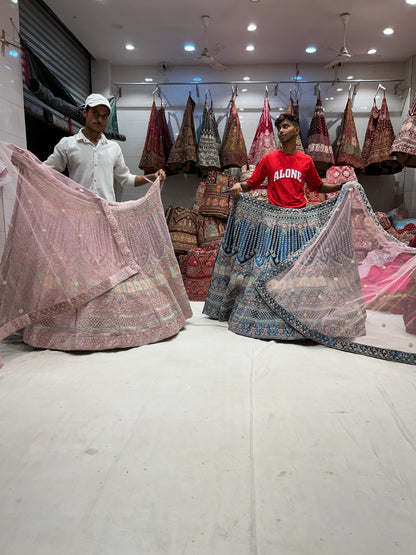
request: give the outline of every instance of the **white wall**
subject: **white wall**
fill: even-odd
[[[160,88],[173,138],[178,134],[189,90],[197,104],[194,115],[197,131],[200,126],[205,90],[210,87],[221,136],[225,127],[231,95],[231,84],[203,84],[207,82],[242,81],[245,75],[251,77],[247,84],[239,84],[236,103],[248,151],[255,133],[263,105],[265,85],[252,82],[269,80],[269,100],[273,119],[288,106],[290,90],[297,85],[292,79],[295,69],[291,66],[233,66],[222,72],[214,71],[204,65],[190,66],[183,68],[169,68],[165,71],[157,67],[139,67],[109,66],[99,60],[93,75],[93,83],[98,92],[116,91],[115,83],[143,83],[146,77],[152,77],[154,83],[161,83]],[[298,85],[302,135],[305,140],[314,109],[316,100],[314,93],[315,84],[319,84],[331,140],[335,141],[348,96],[349,84],[336,82],[346,80],[348,75],[354,75],[354,81],[362,79],[353,96],[353,110],[359,141],[362,147],[372,104],[379,81],[386,87],[386,96],[394,130],[396,134],[407,114],[413,67],[410,61],[406,63],[364,65],[349,63],[335,71],[323,70],[321,66],[311,65],[299,68],[303,82],[312,81]],[[138,166],[146,135],[154,85],[120,85],[121,95],[116,106],[120,130],[127,138],[126,142],[120,144],[131,172],[141,173]],[[375,210],[387,211],[395,207],[399,199],[403,197],[405,176],[407,188],[405,198],[409,208],[416,215],[414,194],[414,170],[407,169],[401,173],[391,176],[363,176],[359,177]],[[163,193],[164,204],[191,206],[199,178],[194,175],[177,175],[168,178]],[[119,200],[127,200],[140,197],[148,188],[119,191]],[[204,80],[198,86],[200,98],[198,98],[196,84],[175,86],[167,83],[190,82],[196,75]],[[276,96],[273,82],[279,82]],[[376,101],[379,107],[382,99],[379,94]],[[370,84],[365,80],[376,80]],[[336,88],[344,88],[339,93]]]
[[[26,138],[23,101],[23,93],[20,50],[10,46],[5,48],[4,56],[0,54],[0,140],[13,143],[21,147],[26,147]],[[19,23],[18,4],[10,0],[0,0],[1,29],[5,29],[6,40],[11,43],[18,44],[17,34],[10,20],[11,19],[18,30]],[[6,186],[0,190],[0,256],[3,251],[6,233],[10,221],[14,200],[14,190]]]

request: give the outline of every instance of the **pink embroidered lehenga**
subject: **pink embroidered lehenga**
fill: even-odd
[[[142,199],[123,203],[107,201],[43,164],[28,151],[1,142],[0,157],[7,168],[9,193],[15,186],[16,199],[0,268],[0,340],[18,330],[26,343],[37,347],[64,350],[99,350],[138,346],[159,341],[175,334],[182,328],[192,313],[169,236],[160,195],[160,184],[157,180]]]

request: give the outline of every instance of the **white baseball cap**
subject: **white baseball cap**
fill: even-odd
[[[91,94],[86,98],[85,103],[85,107],[88,106],[93,107],[101,105],[102,105],[106,106],[111,112],[111,106],[108,100],[103,96],[99,94]]]

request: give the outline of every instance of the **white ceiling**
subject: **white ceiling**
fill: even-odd
[[[350,13],[345,42],[351,55],[351,62],[404,62],[416,53],[416,6],[407,5],[404,0],[261,0],[255,2],[247,0],[45,0],[47,4],[95,58],[106,60],[115,65],[159,65],[164,60],[170,67],[192,65],[200,62],[196,60],[204,45],[204,30],[200,17],[206,14],[211,18],[208,28],[208,48],[223,65],[254,64],[275,64],[290,63],[303,65],[311,62],[325,65],[334,59],[342,46],[343,25],[339,15],[345,12]],[[183,45],[188,41],[196,43],[197,51],[192,53],[184,52]],[[317,53],[309,56],[304,48],[312,44],[318,47]],[[251,33],[245,29],[250,22],[257,23],[257,30]],[[388,37],[382,32],[385,27],[392,27],[396,32]],[[244,47],[251,42],[256,48],[253,52],[247,52]],[[366,54],[369,48],[377,48],[377,53],[374,57]],[[135,50],[127,51],[124,46],[128,42],[134,44]]]

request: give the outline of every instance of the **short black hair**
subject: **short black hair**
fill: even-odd
[[[275,123],[276,128],[277,128],[282,124],[284,120],[288,120],[295,124],[295,126],[299,127],[300,126],[298,117],[291,113],[287,112],[281,114],[276,118]]]

